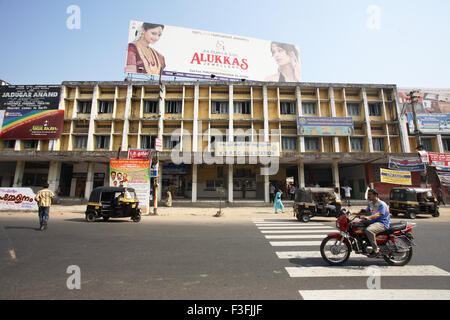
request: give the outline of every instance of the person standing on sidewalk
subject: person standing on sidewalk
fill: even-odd
[[[38,204],[39,211],[40,230],[46,230],[48,226],[49,215],[50,207],[52,203],[52,201],[55,197],[54,193],[50,190],[48,189],[50,184],[46,183],[45,183],[42,190],[38,191],[38,192],[35,197],[35,199]]]
[[[444,205],[446,205],[443,199],[443,193],[441,187],[439,186],[436,191],[436,194],[438,202],[437,204],[439,205],[441,203]]]
[[[343,187],[344,192],[345,190],[345,198],[347,202],[347,206],[351,207],[350,201],[352,188],[349,186],[345,186],[346,187]]]
[[[270,184],[269,189],[270,197],[270,201],[271,203],[274,202],[275,188],[276,187],[272,184]]]
[[[284,206],[281,200],[282,194],[281,188],[275,196],[274,202],[275,214],[277,214],[278,209],[281,209],[282,213],[284,213]]]

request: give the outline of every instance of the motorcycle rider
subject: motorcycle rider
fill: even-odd
[[[374,189],[370,189],[368,192],[368,197],[369,203],[366,209],[366,215],[362,217],[362,212],[356,215],[360,215],[361,219],[370,221],[370,225],[366,228],[365,232],[368,239],[371,244],[373,249],[372,253],[367,257],[372,258],[376,258],[379,254],[379,249],[376,242],[376,235],[390,228],[390,217],[389,210],[387,204],[378,198],[378,192]]]

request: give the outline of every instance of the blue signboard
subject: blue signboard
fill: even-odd
[[[298,135],[328,136],[349,136],[353,135],[354,130],[353,125],[354,125],[352,117],[297,117],[297,123]]]
[[[418,128],[421,133],[428,134],[450,134],[450,114],[446,114],[434,113],[432,114],[420,113],[417,114]],[[408,122],[410,134],[414,134],[414,122],[412,114],[407,114],[408,118]]]

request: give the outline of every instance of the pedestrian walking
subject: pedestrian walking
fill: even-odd
[[[436,191],[437,198],[438,202],[438,206],[441,202],[444,205],[446,205],[443,199],[443,195],[441,187],[438,187]]]
[[[294,200],[295,198],[296,191],[297,189],[295,185],[291,185],[290,192],[290,196],[291,200]]]
[[[274,202],[275,214],[277,214],[278,209],[281,209],[282,213],[284,213],[284,206],[281,200],[282,194],[283,193],[280,188],[275,196]]]
[[[349,186],[345,186],[346,187],[343,187],[344,192],[345,190],[345,198],[347,202],[347,206],[351,207],[350,201],[352,188]]]
[[[269,187],[270,199],[270,203],[274,202],[275,190],[276,190],[274,185],[272,184],[271,183]]]
[[[40,231],[45,230],[48,228],[48,224],[50,207],[52,203],[52,201],[55,197],[54,193],[50,190],[48,189],[50,184],[46,183],[45,183],[42,189],[36,194],[35,199],[38,204],[38,208],[40,227]]]

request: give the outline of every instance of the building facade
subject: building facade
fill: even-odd
[[[282,188],[288,179],[298,186],[340,187],[347,184],[353,188],[353,198],[362,199],[367,186],[379,183],[379,167],[387,167],[389,155],[416,156],[414,137],[408,136],[406,120],[402,116],[395,85],[307,83],[219,82],[162,82],[162,86],[156,81],[117,82],[63,82],[60,106],[65,112],[64,131],[59,140],[0,140],[1,186],[26,186],[37,188],[46,180],[55,191],[59,187],[64,197],[87,198],[94,187],[109,184],[109,158],[126,158],[129,148],[154,149],[156,138],[160,138],[163,143],[158,174],[162,184],[159,192],[170,189],[175,199],[188,199],[194,202],[206,199],[218,199],[217,187],[226,189],[225,199],[231,202],[243,199],[269,202],[269,183]],[[296,119],[300,117],[353,117],[354,131],[352,136],[298,135]],[[279,155],[269,163],[256,157],[230,157],[221,161],[215,158],[215,144],[217,142],[270,142],[279,144]],[[436,152],[444,151],[441,137],[432,137],[431,149]],[[272,167],[276,161],[276,170],[265,176],[262,170]],[[413,184],[420,184],[420,176],[413,173]]]

